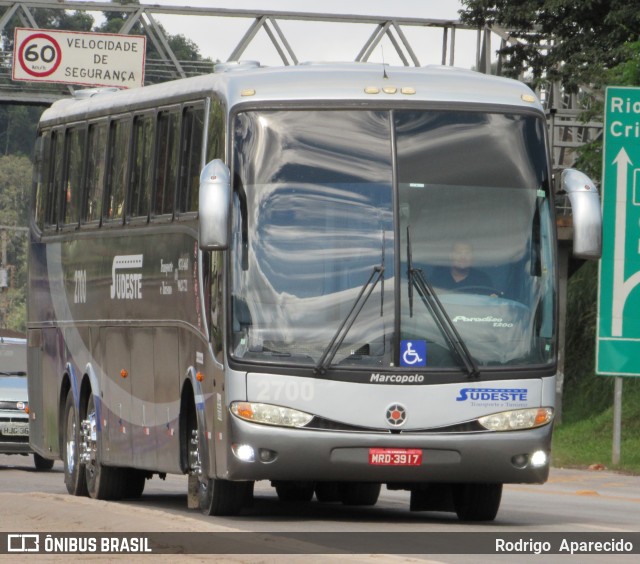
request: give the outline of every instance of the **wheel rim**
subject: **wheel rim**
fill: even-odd
[[[91,452],[91,454],[86,462],[85,467],[88,474],[88,478],[92,479],[95,477],[96,469],[96,452]],[[88,400],[86,419],[90,421],[95,420],[95,406],[92,394]],[[90,449],[93,451],[93,446],[91,441],[87,440],[87,445],[91,445]]]
[[[75,414],[74,410],[70,410],[67,423],[66,459],[67,468],[71,474],[75,471],[76,463],[75,457],[76,455],[76,446],[75,433],[76,429],[75,422]]]

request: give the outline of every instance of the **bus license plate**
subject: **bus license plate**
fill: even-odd
[[[29,428],[28,424],[2,424],[0,427],[0,434],[7,436],[29,436]]]
[[[401,466],[419,466],[422,461],[422,449],[400,449],[378,448],[369,448],[369,465]]]

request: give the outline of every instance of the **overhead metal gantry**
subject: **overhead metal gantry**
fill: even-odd
[[[357,28],[366,30],[363,42],[355,56],[345,53],[340,59],[367,62],[384,47],[389,47],[399,62],[407,66],[434,64],[455,66],[461,58],[470,61],[479,72],[501,74],[502,60],[496,53],[508,42],[513,41],[508,31],[500,28],[473,28],[457,20],[320,13],[261,10],[222,9],[213,7],[165,6],[154,4],[123,4],[108,2],[45,0],[0,0],[0,33],[4,39],[0,56],[0,103],[47,104],[72,92],[74,87],[63,85],[11,81],[11,69],[13,57],[11,29],[16,26],[38,29],[34,13],[36,9],[88,13],[98,21],[104,13],[124,13],[124,23],[118,33],[129,34],[137,27],[142,28],[158,55],[147,59],[145,65],[145,84],[212,72],[215,61],[238,61],[259,41],[266,37],[282,65],[295,65],[301,62],[290,34],[285,33],[286,26],[293,22],[313,23],[305,40],[307,44],[317,45],[321,56],[329,36],[333,44],[339,44],[343,35],[335,30]],[[574,148],[600,134],[601,124],[595,122],[579,123],[575,97],[566,96],[556,87],[550,86],[539,94],[548,112],[555,164],[559,168],[571,164]],[[198,17],[198,27],[209,29],[209,36],[219,39],[231,37],[229,20],[246,22],[246,27],[219,49],[224,52],[214,54],[202,61],[180,60],[171,48],[168,32],[159,20],[163,15],[177,18]],[[463,33],[466,41],[456,41]],[[468,40],[475,33],[475,41]]]
[[[267,37],[284,65],[294,65],[300,62],[292,43],[283,30],[283,22],[310,22],[335,26],[353,24],[371,27],[370,34],[365,40],[356,56],[345,59],[367,62],[384,40],[388,43],[402,64],[417,66],[425,64],[456,65],[456,31],[475,32],[477,36],[475,66],[480,72],[489,72],[491,65],[491,41],[493,36],[502,41],[508,39],[503,32],[486,28],[478,30],[456,20],[421,18],[397,18],[374,16],[259,10],[222,9],[213,7],[165,6],[149,4],[122,4],[102,2],[44,0],[0,1],[0,31],[10,43],[12,38],[6,37],[9,24],[38,29],[33,10],[42,9],[97,14],[113,12],[126,14],[125,21],[119,33],[128,34],[139,24],[160,57],[150,60],[146,75],[148,82],[156,82],[168,78],[178,78],[211,71],[213,62],[180,61],[172,50],[164,27],[158,23],[158,16],[191,17],[206,18],[200,25],[211,30],[212,37],[224,27],[229,18],[247,20],[247,29],[227,53],[217,53],[215,59],[233,61],[240,59],[260,34]],[[407,34],[407,30],[435,30],[442,34],[440,53],[429,52],[421,57]],[[316,25],[317,37],[307,37],[307,41],[322,47],[328,35],[322,25]],[[11,52],[10,45],[5,44],[3,50],[4,60],[0,62],[6,68],[7,58]],[[334,34],[331,41],[339,41]]]

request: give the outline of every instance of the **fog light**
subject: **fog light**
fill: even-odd
[[[259,460],[262,462],[268,463],[273,461],[277,458],[277,454],[276,452],[269,449],[259,449]]]
[[[526,467],[528,462],[528,455],[524,454],[520,454],[513,457],[512,458],[512,464],[517,468],[522,469]]]
[[[535,468],[543,467],[547,464],[548,458],[546,452],[540,450],[535,452],[531,456],[530,461],[530,465]]]
[[[232,450],[233,454],[240,460],[244,462],[255,462],[255,453],[253,447],[249,445],[245,444],[232,444]]]

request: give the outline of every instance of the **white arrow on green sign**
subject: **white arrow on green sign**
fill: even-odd
[[[603,375],[640,376],[640,88],[608,87],[606,97],[603,163],[602,208],[603,220],[602,258],[600,263],[596,361],[596,373]]]

